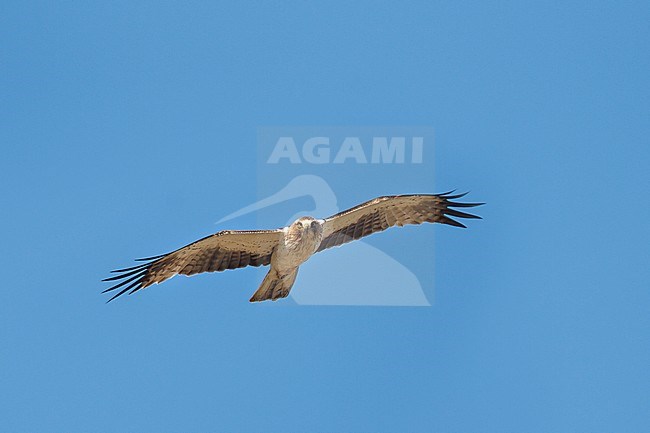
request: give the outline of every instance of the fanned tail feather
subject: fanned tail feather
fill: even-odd
[[[250,302],[258,302],[270,299],[274,301],[278,299],[287,297],[296,279],[298,268],[281,275],[273,268],[271,268],[265,277],[258,289],[250,299]]]

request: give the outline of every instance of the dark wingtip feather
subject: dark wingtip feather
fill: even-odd
[[[463,228],[467,228],[465,225],[453,219],[449,218],[445,216],[445,217],[442,218],[441,222],[444,224],[451,225],[457,227]]]
[[[116,298],[122,295],[135,286],[141,285],[141,283],[140,281],[136,281],[119,292],[110,298],[107,302],[108,303],[115,299]],[[136,289],[138,288],[140,287],[136,287]]]
[[[168,254],[164,254],[160,255],[146,258],[140,258],[134,260],[136,261],[149,261],[156,260],[163,257]]]
[[[134,280],[138,280],[135,282],[137,283],[141,282],[142,278],[146,275],[147,271],[145,270],[121,282],[110,287],[102,292],[102,293],[106,293],[117,289],[125,285],[134,281]]]
[[[476,219],[483,219],[480,216],[460,211],[452,208],[469,208],[483,205],[484,203],[469,203],[455,202],[450,200],[462,198],[469,193],[469,191],[461,194],[451,195],[456,190],[437,195],[443,200],[442,204],[444,208],[442,211],[443,216],[442,223],[459,227],[466,228],[465,225],[449,217],[450,216],[459,218]]]
[[[450,191],[449,193],[440,194],[440,196],[446,200],[451,200],[464,197],[466,195],[470,192],[469,191],[464,193],[452,195],[448,195],[451,193],[455,192],[455,189],[454,191]]]
[[[486,203],[462,203],[447,201],[446,204],[449,207],[472,207],[484,205]]]
[[[143,287],[143,281],[151,266],[158,260],[168,255],[168,253],[147,258],[137,259],[135,261],[146,261],[148,262],[135,266],[111,271],[111,273],[120,273],[117,275],[103,279],[102,282],[108,282],[125,279],[117,284],[114,285],[101,292],[106,293],[118,289],[123,286],[129,284],[126,288],[122,290],[108,300],[107,303],[127,292],[128,290],[132,289],[131,294]]]
[[[133,289],[132,293],[137,291],[142,288],[142,278],[139,278],[141,279],[135,281],[127,286],[111,297],[112,298],[105,302],[107,303],[107,304],[119,296],[121,296],[130,290]],[[116,286],[109,289],[110,290],[114,290],[118,288],[120,286]],[[108,290],[107,290],[106,290],[101,293],[106,293]],[[123,285],[125,283],[123,283],[119,285]]]
[[[149,263],[144,263],[146,264],[142,264],[135,266],[127,268],[114,270],[110,271],[111,273],[126,272],[137,269],[140,269],[145,267],[149,265]]]
[[[105,282],[119,280],[143,271],[145,269],[143,268],[139,268],[134,270],[117,275],[112,277],[106,278],[101,281]]]
[[[481,217],[476,215],[463,212],[452,209],[447,209],[443,212],[447,215],[449,215],[460,218],[477,219],[481,219]]]

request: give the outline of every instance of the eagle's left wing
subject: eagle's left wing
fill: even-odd
[[[143,264],[129,268],[116,270],[120,274],[102,281],[124,280],[104,291],[104,293],[127,286],[113,296],[110,301],[130,290],[130,294],[153,284],[162,282],[178,274],[191,275],[204,272],[211,272],[242,268],[248,266],[261,266],[270,264],[272,254],[282,237],[282,229],[275,230],[222,231],[199,240],[168,254],[139,260],[148,262]]]
[[[425,222],[446,224],[461,227],[466,226],[450,217],[465,218],[479,218],[481,217],[452,209],[456,207],[472,207],[481,205],[484,203],[461,203],[450,201],[462,197],[466,194],[453,195],[449,192],[435,195],[429,194],[386,196],[374,199],[325,219],[323,225],[323,238],[317,251],[340,245],[383,230],[396,225],[401,226],[408,224],[420,224]]]

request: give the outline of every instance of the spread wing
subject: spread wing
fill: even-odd
[[[323,239],[317,251],[340,245],[377,232],[383,231],[396,225],[401,226],[408,224],[420,224],[425,222],[446,224],[464,228],[466,226],[450,217],[465,218],[481,218],[478,216],[459,211],[452,208],[475,207],[484,203],[461,203],[450,201],[462,197],[466,194],[450,195],[454,191],[435,195],[403,195],[379,197],[332,216],[324,220],[323,229]]]
[[[104,293],[120,289],[118,293],[113,296],[110,301],[130,290],[130,294],[155,283],[160,283],[178,274],[189,275],[205,272],[213,272],[252,266],[268,265],[271,260],[271,256],[282,237],[282,229],[276,230],[242,231],[222,231],[199,240],[168,254],[138,260],[147,262],[137,266],[111,271],[119,274],[102,281],[124,280],[102,292]]]

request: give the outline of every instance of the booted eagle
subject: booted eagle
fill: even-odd
[[[298,219],[287,227],[274,230],[220,231],[167,254],[137,260],[146,262],[133,267],[111,271],[119,274],[102,281],[122,281],[107,289],[103,293],[119,290],[108,302],[126,293],[131,294],[156,283],[160,283],[178,274],[189,276],[205,272],[215,272],[246,267],[270,265],[270,269],[250,301],[276,300],[287,297],[296,279],[299,266],[317,252],[349,242],[392,227],[410,224],[439,223],[465,228],[463,224],[451,218],[481,218],[455,209],[478,206],[484,203],[462,203],[451,201],[462,197],[466,194],[451,195],[454,191],[436,195],[426,194],[387,196],[379,197],[324,219],[317,219],[307,216]]]

